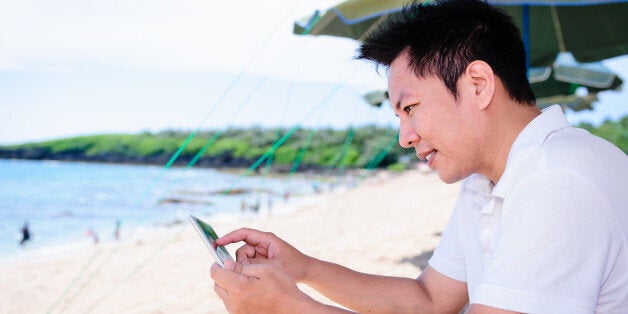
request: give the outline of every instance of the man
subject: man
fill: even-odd
[[[246,229],[237,230],[218,240],[219,245],[243,241],[247,243],[236,252],[238,263],[229,263],[225,269],[212,265],[215,290],[230,312],[280,312],[311,313],[344,311],[315,302],[296,287],[295,282],[305,283],[342,305],[359,312],[394,313],[416,312],[458,313],[468,304],[467,313],[628,313],[628,197],[626,179],[628,160],[625,154],[608,142],[568,125],[559,106],[539,111],[526,77],[525,54],[518,30],[507,15],[485,3],[473,0],[454,0],[423,6],[415,4],[407,8],[401,19],[367,38],[361,48],[359,57],[371,60],[388,67],[390,102],[400,120],[400,145],[415,148],[418,158],[425,159],[446,184],[465,179],[452,217],[428,266],[417,279],[384,277],[360,273],[304,255],[272,234]]]

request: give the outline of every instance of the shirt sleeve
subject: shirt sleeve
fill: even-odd
[[[501,228],[496,249],[471,300],[475,303],[521,312],[546,313],[594,313],[600,288],[611,269],[619,247],[612,238],[618,224],[613,218],[612,209],[605,197],[597,188],[579,176],[566,171],[552,170],[535,175],[518,187],[503,203]]]
[[[459,227],[460,215],[460,198],[455,207],[449,222],[443,233],[439,244],[435,250],[433,255],[428,262],[431,267],[440,273],[448,277],[462,282],[466,282],[466,273],[464,252],[461,240]]]

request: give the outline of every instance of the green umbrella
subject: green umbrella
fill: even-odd
[[[619,88],[622,82],[615,74],[597,61],[628,54],[628,7],[628,1],[608,0],[557,0],[519,1],[497,0],[491,2],[508,12],[522,31],[523,39],[528,51],[530,68],[529,78],[540,106],[557,101],[563,103],[573,104],[574,93],[578,86],[585,86],[592,95],[581,98],[587,105],[574,105],[570,108],[590,108],[591,101],[596,100],[595,93],[603,90]],[[300,34],[337,36],[360,40],[388,19],[397,15],[410,0],[390,0],[384,1],[362,0],[347,0],[322,13],[317,11],[312,15],[294,23],[294,34]]]
[[[529,42],[530,50],[530,63],[531,67],[552,65],[559,52],[571,52],[577,61],[583,63],[598,61],[622,55],[628,53],[628,1],[622,0],[542,0],[530,1],[496,0],[490,2],[500,7],[512,16],[523,33],[524,41]],[[347,0],[329,9],[322,14],[318,13],[296,22],[294,26],[294,34],[327,35],[345,37],[359,40],[388,18],[398,13],[411,0],[388,0],[384,1],[364,0]]]
[[[610,90],[620,90],[623,81],[617,77],[615,77],[610,87],[605,89],[592,87],[584,87],[578,84],[563,82],[551,77],[546,80],[541,82],[531,84],[536,97],[536,103],[539,108],[544,108],[554,104],[560,104],[574,111],[578,111],[587,109],[589,110],[593,109],[593,103],[598,100],[597,94],[601,91]],[[386,90],[373,90],[363,95],[363,99],[371,105],[379,107],[389,98]],[[583,92],[579,92],[583,88],[587,89]]]

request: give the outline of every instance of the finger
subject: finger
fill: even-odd
[[[217,284],[224,289],[228,291],[233,285],[239,276],[233,271],[236,267],[236,263],[228,260],[229,261],[225,261],[225,267],[224,269],[216,263],[213,264],[210,269],[210,273],[211,277],[214,281]]]
[[[263,232],[258,230],[246,228],[243,228],[233,231],[222,237],[216,240],[217,245],[225,245],[238,242],[243,241],[249,245],[254,246],[258,245],[261,243],[269,243],[269,238],[268,233]]]
[[[251,258],[246,260],[247,263],[245,264],[272,264],[272,262],[268,260],[270,259],[264,258]]]
[[[240,275],[242,275],[243,271],[245,270],[245,266],[247,265],[242,264],[238,264],[235,271],[237,273]]]
[[[234,268],[233,271],[234,272],[241,276],[249,276],[245,274],[250,273],[246,271],[247,266],[253,265],[250,263],[243,264],[241,263],[236,263]],[[258,263],[259,265],[259,262]]]
[[[219,298],[225,302],[228,300],[229,296],[229,295],[228,291],[224,289],[217,284],[215,282],[214,286],[214,290],[215,292],[219,297]]]
[[[230,305],[229,307],[230,301],[230,295],[227,290],[224,289],[217,284],[214,284],[214,290],[215,292],[223,302],[224,305],[228,312],[230,312]]]
[[[255,248],[249,245],[243,245],[243,246],[236,250],[236,260],[239,262],[243,262],[248,259],[253,258],[256,256],[256,252]]]
[[[234,272],[235,272],[237,267],[238,267],[238,263],[233,261],[234,260],[225,260],[223,264],[225,265],[224,269]]]
[[[259,279],[265,276],[264,274],[269,270],[272,266],[268,264],[250,264],[248,265],[241,265],[243,266],[238,269],[238,274],[242,276],[255,278]]]

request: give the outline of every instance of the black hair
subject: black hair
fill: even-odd
[[[535,97],[527,79],[526,57],[524,47],[519,30],[507,13],[482,1],[474,0],[438,0],[427,4],[422,4],[415,1],[404,7],[400,13],[392,17],[378,29],[366,37],[358,51],[357,58],[370,60],[388,67],[402,53],[407,51],[410,61],[410,65],[418,77],[433,75],[441,79],[457,100],[458,94],[456,83],[471,62],[475,60],[482,60],[489,64],[496,76],[500,78],[511,98],[520,103],[535,105]]]

